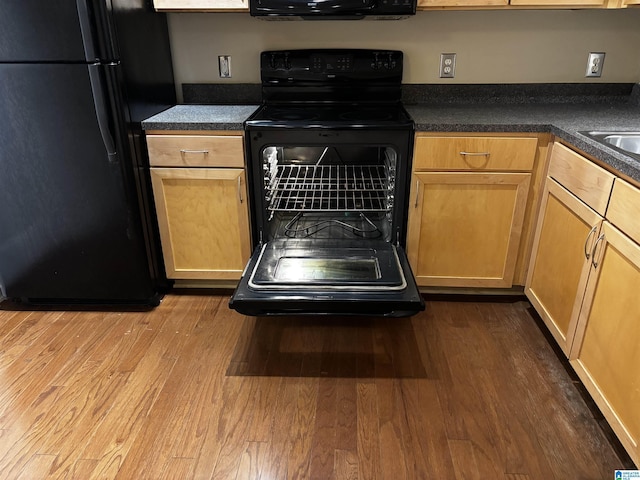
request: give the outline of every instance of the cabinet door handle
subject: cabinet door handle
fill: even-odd
[[[591,257],[591,253],[588,250],[588,246],[589,240],[594,233],[595,233],[597,229],[597,225],[593,226],[586,238],[584,246],[584,251],[585,257],[588,261]]]
[[[181,149],[180,152],[182,156],[186,155],[187,154],[202,154],[206,156],[210,153],[209,152],[208,150],[193,150]]]
[[[596,262],[596,256],[595,256],[598,245],[601,241],[605,239],[605,237],[604,233],[599,236],[594,245],[591,253],[592,259],[591,261],[594,269],[597,269],[599,265],[599,262]]]
[[[242,189],[242,180],[241,176],[239,176],[237,185],[238,187],[238,194],[239,202],[242,203],[243,203]]]
[[[490,152],[468,152],[462,151],[461,150],[460,155],[467,156],[484,156],[488,157],[490,156]]]
[[[415,208],[419,207],[418,206],[419,195],[420,189],[420,184],[419,180],[416,180],[416,193],[414,207]]]

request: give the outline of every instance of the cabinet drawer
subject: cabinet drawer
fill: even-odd
[[[554,143],[548,175],[553,178],[601,215],[605,215],[615,176],[584,157],[561,144]]]
[[[606,215],[607,219],[635,241],[640,244],[640,223],[638,220],[640,217],[640,189],[636,188],[623,180],[616,179],[613,188],[610,201]]]
[[[182,135],[147,135],[147,142],[151,166],[170,167],[202,167],[206,166],[221,167],[244,167],[244,159],[243,138],[240,134],[236,136]]]
[[[537,147],[538,138],[484,137],[432,137],[417,135],[413,165],[414,170],[427,169],[450,170],[475,170],[530,171],[534,163]]]

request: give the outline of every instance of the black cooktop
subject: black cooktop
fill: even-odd
[[[263,106],[246,121],[245,127],[252,128],[412,128],[413,122],[401,103],[403,52],[391,50],[337,49],[315,49],[311,50],[270,51],[261,53],[261,73]]]
[[[247,127],[314,128],[373,128],[378,127],[382,128],[405,127],[412,125],[413,121],[402,105],[324,105],[311,104],[307,105],[264,105],[253,114],[246,122]]]

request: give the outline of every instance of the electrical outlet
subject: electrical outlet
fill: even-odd
[[[603,65],[605,57],[605,52],[597,53],[592,52],[589,53],[587,67],[585,77],[601,77],[602,73]]]
[[[454,78],[455,74],[456,57],[456,53],[442,53],[440,59],[440,78]]]
[[[219,74],[220,78],[231,78],[231,55],[222,55],[218,56],[219,70]]]

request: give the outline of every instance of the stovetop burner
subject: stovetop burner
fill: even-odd
[[[360,108],[340,113],[339,114],[339,118],[344,120],[371,121],[385,121],[393,119],[394,114],[388,110],[384,110],[372,108]]]
[[[317,113],[304,109],[288,109],[284,108],[280,109],[276,108],[272,108],[268,114],[275,120],[300,121],[306,120],[304,121],[314,120],[318,118]]]

